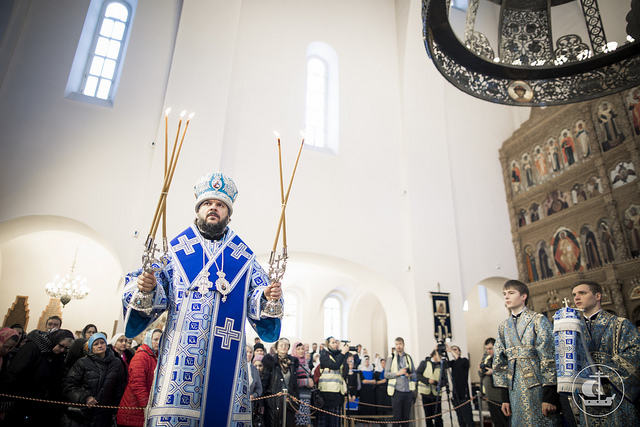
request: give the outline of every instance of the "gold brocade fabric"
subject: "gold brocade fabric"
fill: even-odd
[[[621,396],[623,389],[625,397],[617,408],[607,407],[593,407],[585,408],[587,415],[580,411],[581,425],[596,427],[600,426],[613,427],[640,426],[640,417],[632,402],[637,401],[640,394],[640,378],[638,372],[640,365],[640,335],[636,327],[627,319],[621,318],[602,310],[589,330],[582,321],[583,335],[586,340],[586,344],[595,364],[605,365],[614,370],[620,377],[613,375],[609,376],[610,385],[604,387],[613,387],[612,393],[616,393]]]
[[[556,385],[555,356],[553,331],[550,321],[544,316],[526,309],[520,315],[516,325],[511,317],[501,323],[498,329],[498,337],[494,346],[493,379],[496,387],[507,387],[509,391],[509,397],[512,414],[511,425],[516,426],[562,426],[561,416],[557,415],[546,417],[542,415],[542,400],[543,394],[542,385]]]

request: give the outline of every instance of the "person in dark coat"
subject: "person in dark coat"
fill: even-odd
[[[374,374],[375,386],[376,404],[377,406],[376,411],[377,415],[391,415],[391,399],[387,392],[387,385],[388,381],[385,376],[386,358],[381,358],[379,362],[380,367],[376,367]]]
[[[157,364],[159,343],[162,335],[162,330],[158,329],[152,329],[146,333],[142,344],[136,352],[129,365],[129,376],[127,385],[121,401],[117,416],[117,424],[120,426],[127,426],[140,427],[144,425],[144,411],[137,409],[121,409],[124,407],[134,407],[143,408],[147,406]]]
[[[65,373],[64,362],[64,354],[71,345],[74,335],[70,330],[61,329],[50,332],[35,330],[29,333],[25,343],[18,351],[4,373],[0,387],[0,392],[3,393],[40,399],[61,400],[61,381]],[[0,402],[0,421],[3,417],[5,426],[33,426],[56,425],[60,416],[59,408],[37,402],[21,400]]]
[[[91,336],[88,342],[88,355],[78,360],[71,369],[63,382],[63,393],[67,401],[86,405],[89,407],[70,407],[64,414],[61,426],[66,427],[112,427],[116,413],[116,409],[92,408],[96,405],[118,406],[125,387],[125,374],[122,362],[116,358],[111,350],[107,349],[106,336],[100,332]]]
[[[262,384],[266,391],[262,394],[265,396],[279,393],[286,389],[288,390],[288,394],[298,398],[298,390],[296,373],[299,363],[297,359],[288,354],[290,343],[287,338],[280,338],[276,343],[276,355],[268,354],[264,356],[263,361],[265,376],[265,383]],[[273,426],[281,426],[283,421],[283,396],[273,397],[265,400],[265,417],[266,425]],[[295,425],[295,413],[297,408],[297,404],[293,408],[291,400],[287,406],[286,425]]]

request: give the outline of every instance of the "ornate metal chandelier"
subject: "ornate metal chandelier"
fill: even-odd
[[[450,0],[423,0],[422,9],[424,43],[428,54],[441,74],[451,83],[461,90],[476,97],[501,104],[531,106],[561,105],[600,97],[640,85],[640,2],[609,2],[607,8],[599,9],[597,0],[482,0],[469,0],[463,35],[457,37],[450,23],[449,8]],[[552,17],[575,23],[575,15],[582,11],[580,34],[588,34],[586,41],[576,33],[561,34],[554,40],[552,36]],[[610,29],[626,29],[626,40],[616,41],[606,40],[604,20]],[[486,24],[480,32],[476,27],[476,18],[483,7],[483,25],[493,20],[498,23],[496,33],[490,35]],[[497,45],[497,55],[491,45],[492,41]],[[567,24],[567,29],[573,30],[575,26]],[[556,30],[565,28],[556,24]],[[568,13],[572,15],[570,20],[566,19]]]
[[[59,298],[64,307],[69,302],[73,299],[81,299],[87,296],[90,290],[86,285],[87,279],[75,274],[74,273],[76,263],[77,253],[76,253],[70,272],[62,276],[58,274],[53,278],[52,282],[47,283],[45,287],[46,293],[52,297]]]

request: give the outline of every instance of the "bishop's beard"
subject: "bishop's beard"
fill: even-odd
[[[195,222],[203,237],[209,240],[220,240],[223,236],[230,219],[228,216],[224,221],[221,221],[215,224],[207,223],[206,220],[200,218],[196,218]]]

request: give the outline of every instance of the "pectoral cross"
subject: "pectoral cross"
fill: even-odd
[[[205,295],[213,285],[213,284],[209,279],[209,271],[204,271],[206,272],[202,272],[196,280],[195,285],[196,285],[196,289],[200,294]]]

